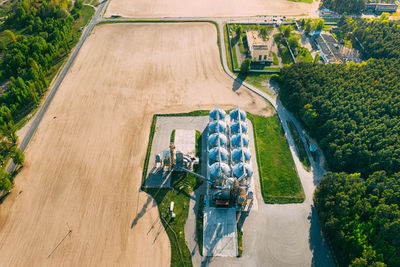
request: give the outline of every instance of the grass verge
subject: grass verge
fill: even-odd
[[[275,52],[272,52],[273,60],[273,65],[279,65],[278,57],[277,56]]]
[[[173,129],[173,131],[171,133],[170,139],[170,143],[174,143],[175,139],[175,129]]]
[[[225,46],[225,50],[227,62],[228,68],[229,68],[231,72],[233,72],[232,65],[232,61],[230,53],[229,43],[227,35],[227,30],[226,24],[224,24],[223,29],[224,29],[223,32]]]
[[[245,82],[258,88],[268,94],[272,95],[272,92],[266,88],[272,75],[275,75],[273,74],[262,74],[254,73],[250,73],[246,76],[245,81]]]
[[[145,161],[143,170],[142,175],[142,185],[144,184],[147,174],[148,167],[149,163],[150,156],[152,144],[154,136],[156,123],[157,115],[153,115],[150,131],[148,145],[146,153]]]
[[[298,49],[298,53],[296,57],[296,61],[299,62],[313,62],[313,58],[311,54],[308,49],[303,47],[299,47]]]
[[[310,4],[314,3],[313,2],[313,0],[290,0],[288,1],[297,2],[302,2]]]
[[[288,121],[288,126],[294,141],[299,158],[302,163],[308,172],[309,171],[311,170],[311,165],[308,156],[301,138],[297,129],[292,121]]]
[[[252,121],[253,127],[258,165],[262,195],[266,203],[300,203],[304,201],[304,193],[297,173],[295,167],[294,162],[287,143],[283,130],[277,115],[269,117],[259,116],[248,114],[248,118]]]
[[[200,255],[203,256],[203,230],[204,206],[204,195],[201,195],[199,198],[198,208],[197,213],[196,221],[196,225],[197,241]]]
[[[237,228],[237,237],[238,241],[237,239],[238,245],[238,253],[237,257],[241,257],[243,253],[243,233],[239,228],[238,226]]]

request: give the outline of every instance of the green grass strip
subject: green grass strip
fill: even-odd
[[[262,195],[266,203],[300,203],[304,201],[304,194],[287,141],[277,115],[269,117],[259,116],[248,114],[253,124],[258,165]]]

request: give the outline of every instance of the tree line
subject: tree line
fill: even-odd
[[[336,12],[340,14],[349,14],[347,15],[354,14],[361,14],[362,11],[365,10],[366,4],[366,0],[323,0],[323,7]]]
[[[279,77],[281,101],[303,124],[312,137],[316,138],[326,158],[328,167],[332,171],[322,179],[314,197],[316,207],[325,236],[330,242],[341,266],[396,266],[400,261],[400,210],[399,206],[400,194],[400,77],[400,58],[392,58],[372,59],[360,64],[351,63],[326,65],[307,63],[298,63],[282,69]]]
[[[379,20],[370,20],[366,19],[356,20],[342,16],[338,22],[339,33],[341,37],[352,41],[352,45],[360,50],[365,58],[400,58],[400,21],[388,20],[383,19]]]
[[[82,0],[75,1],[74,6],[71,6],[71,2],[64,0],[57,2],[50,0],[25,0],[20,2],[14,10],[9,13],[5,21],[1,26],[1,30],[7,35],[8,40],[0,42],[0,51],[3,57],[0,63],[0,81],[6,84],[4,93],[0,97],[0,134],[3,138],[0,145],[0,168],[3,169],[0,173],[0,190],[10,190],[10,174],[4,172],[4,165],[12,157],[15,162],[22,158],[21,153],[16,145],[17,140],[6,136],[16,136],[15,132],[16,128],[14,123],[19,121],[39,105],[40,100],[47,89],[49,82],[46,77],[57,62],[71,50],[71,45],[78,37],[78,32],[72,28],[80,15],[82,4]]]
[[[331,243],[340,265],[347,266],[397,266],[400,262],[400,212],[399,208],[400,198],[400,173],[389,175],[382,171],[373,173],[364,180],[359,174],[335,173],[330,172],[322,180],[315,192],[315,203],[325,236]]]

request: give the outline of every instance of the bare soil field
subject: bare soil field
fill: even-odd
[[[62,84],[25,153],[27,162],[21,173],[17,176],[14,190],[0,206],[0,266],[168,266],[170,262],[170,247],[168,238],[160,222],[157,207],[152,198],[139,190],[152,116],[155,113],[187,112],[198,109],[210,109],[219,104],[224,108],[234,108],[236,104],[253,113],[267,115],[272,113],[271,107],[250,92],[241,88],[236,91],[231,90],[238,87],[224,72],[220,63],[216,29],[213,24],[202,23],[168,24],[117,24],[97,26],[82,48],[74,64]],[[73,231],[68,235],[67,222]]]
[[[110,16],[118,14],[125,17],[215,17],[247,16],[268,15],[307,15],[318,9],[318,1],[312,4],[282,0],[204,0],[200,1],[196,0],[154,0],[150,1],[146,0],[111,0],[104,16]]]

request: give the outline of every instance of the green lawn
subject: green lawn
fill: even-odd
[[[234,46],[233,45],[231,50],[234,63],[234,67],[235,69],[239,69],[240,67],[237,60],[236,50]],[[229,47],[228,48],[229,50]]]
[[[225,46],[225,50],[227,61],[228,68],[233,72],[232,67],[232,62],[230,52],[228,39],[227,35],[226,24],[224,24],[223,31],[224,40]]]
[[[295,144],[298,155],[300,160],[304,166],[308,171],[311,169],[311,165],[305,149],[304,145],[300,136],[297,130],[297,129],[292,121],[288,121],[288,126]]]
[[[265,85],[262,84],[269,83],[270,77],[274,74],[262,74],[254,73],[250,73],[246,76],[245,81],[246,82],[256,87],[269,94],[271,94],[271,92],[267,89]]]
[[[256,141],[257,158],[263,198],[266,203],[299,203],[304,201],[304,193],[298,176],[295,167],[293,159],[291,154],[279,120],[277,115],[266,117],[247,114],[253,124]]]
[[[293,60],[290,52],[288,48],[286,47],[280,51],[280,53],[281,59],[283,64],[292,64],[293,62]]]
[[[278,57],[277,56],[275,52],[272,52],[273,60],[273,65],[279,65]]]
[[[261,24],[263,25],[257,24],[240,24],[242,30],[242,31],[251,30],[260,30],[261,28],[265,28],[268,32],[272,31],[274,27],[274,25],[270,24]],[[236,30],[236,28],[239,24],[230,24],[229,27],[231,29],[234,31]]]
[[[80,16],[77,20],[74,26],[74,29],[78,31],[81,27],[83,27],[88,24],[88,23],[94,14],[95,13],[95,9],[92,7],[87,5],[83,5],[81,10],[81,14]]]
[[[296,62],[313,62],[313,58],[311,54],[308,49],[303,47],[299,47],[298,50],[298,54],[296,56]]]
[[[89,3],[94,6],[95,6],[99,5],[99,1],[97,0],[93,0]]]
[[[245,54],[247,53],[247,49],[245,47],[243,43],[243,38],[240,38],[238,42],[239,44],[239,49],[241,53]]]

